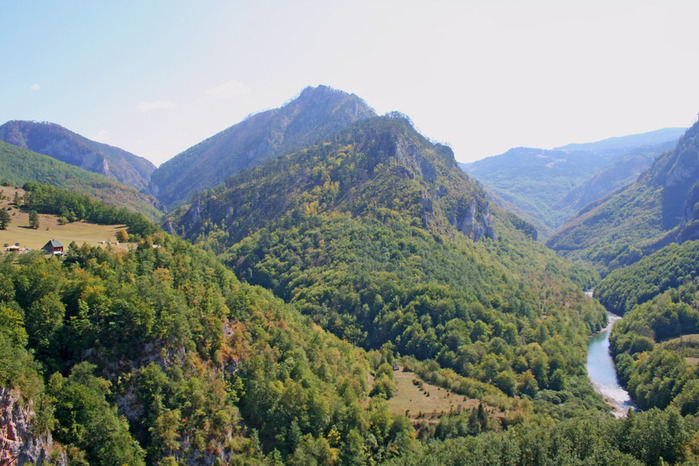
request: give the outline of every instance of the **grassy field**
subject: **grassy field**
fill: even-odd
[[[19,242],[20,248],[39,249],[52,239],[56,239],[62,242],[66,247],[73,241],[79,244],[87,243],[91,245],[99,245],[103,242],[116,242],[115,236],[117,231],[126,229],[125,225],[100,225],[83,222],[76,222],[60,225],[56,216],[52,215],[39,214],[39,229],[29,229],[28,213],[22,211],[11,204],[15,192],[19,192],[20,196],[24,195],[24,190],[2,186],[0,190],[3,197],[0,201],[0,208],[9,208],[11,222],[6,230],[0,230],[0,246],[7,244],[12,245]]]
[[[406,414],[411,420],[416,420],[421,413],[426,420],[436,420],[443,414],[447,414],[451,411],[469,410],[478,406],[481,401],[474,399],[469,399],[445,389],[436,386],[423,381],[413,372],[406,372],[402,370],[394,371],[394,375],[397,387],[396,395],[387,401],[389,410],[397,414]],[[421,387],[413,383],[414,380],[422,382]]]

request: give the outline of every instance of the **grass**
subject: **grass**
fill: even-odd
[[[50,239],[56,239],[62,242],[66,248],[73,240],[78,244],[87,243],[94,246],[100,245],[104,242],[114,242],[117,231],[126,229],[125,225],[99,225],[82,221],[60,225],[56,215],[39,214],[39,229],[29,229],[28,213],[21,210],[11,204],[15,192],[19,192],[20,196],[24,196],[24,190],[2,186],[0,190],[4,198],[0,200],[0,208],[10,208],[11,222],[6,230],[0,230],[0,245],[19,243],[20,248],[41,249]]]
[[[478,406],[482,401],[475,399],[470,399],[454,393],[447,389],[441,388],[423,381],[414,372],[404,372],[402,369],[394,372],[397,389],[395,396],[387,401],[388,410],[397,414],[405,414],[413,421],[417,420],[421,413],[427,420],[436,420],[443,414],[447,414],[451,411],[469,410]],[[414,384],[421,382],[421,387]]]

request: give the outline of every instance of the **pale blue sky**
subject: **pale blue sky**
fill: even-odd
[[[325,84],[359,95],[380,113],[397,110],[409,115],[423,135],[450,144],[461,162],[497,154],[516,146],[548,147],[695,123],[699,109],[699,63],[696,49],[699,2],[695,0],[517,1],[513,0],[279,1],[110,1],[2,1],[0,21],[0,123],[14,119],[52,121],[90,138],[121,147],[159,164],[190,146],[242,120],[248,114],[280,106],[309,85]]]

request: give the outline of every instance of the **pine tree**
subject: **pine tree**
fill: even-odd
[[[11,218],[7,210],[3,209],[0,209],[0,229],[5,230],[10,223],[11,221]]]

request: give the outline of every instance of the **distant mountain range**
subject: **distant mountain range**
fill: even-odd
[[[359,120],[375,116],[375,112],[360,97],[324,86],[305,88],[296,99],[279,108],[256,114],[192,147],[164,163],[152,174],[149,187],[151,192],[169,207],[186,200],[195,192],[202,191],[222,183],[224,179],[243,170],[254,167],[271,158],[301,149]]]
[[[668,128],[647,133],[608,139],[588,144],[572,144],[551,150],[527,148],[514,148],[503,154],[467,164],[461,165],[464,170],[475,177],[502,198],[515,205],[534,218],[544,239],[566,220],[587,204],[635,180],[639,173],[649,166],[656,155],[666,150],[671,149],[685,130],[681,128]]]
[[[0,127],[0,140],[56,159],[92,172],[101,174],[127,185],[133,186],[140,191],[146,191],[151,174],[157,168],[148,160],[130,153],[122,149],[90,140],[63,127],[54,123],[25,121],[9,121]]]
[[[603,272],[632,263],[645,255],[649,254],[674,241],[679,242],[699,238],[699,143],[699,122],[688,130],[673,149],[657,156],[650,167],[633,183],[596,202],[591,203],[547,241],[547,245],[568,257],[590,261]]]

